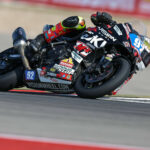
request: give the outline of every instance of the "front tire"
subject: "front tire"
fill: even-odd
[[[110,93],[121,85],[129,76],[131,67],[129,63],[126,59],[120,57],[120,58],[115,59],[114,62],[116,62],[118,65],[119,63],[118,67],[112,77],[102,83],[102,84],[95,87],[89,88],[85,87],[85,83],[84,76],[83,74],[80,75],[76,81],[75,85],[74,86],[75,91],[79,97],[86,98],[96,98],[101,97]]]

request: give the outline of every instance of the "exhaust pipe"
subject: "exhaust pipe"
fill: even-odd
[[[27,44],[26,34],[23,28],[20,27],[18,28],[13,32],[12,36],[14,49],[18,50],[18,52],[21,56],[23,64],[25,68],[25,69],[30,70],[31,70],[31,68],[29,64],[29,62],[25,54],[25,51]]]

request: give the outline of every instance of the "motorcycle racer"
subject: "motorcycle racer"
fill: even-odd
[[[72,16],[70,17],[69,17],[57,24],[55,26],[51,25],[45,25],[43,29],[43,34],[38,35],[31,43],[32,44],[30,44],[32,48],[36,51],[38,51],[42,46],[45,42],[49,43],[53,40],[59,37],[60,36],[68,34],[70,34],[69,36],[77,35],[78,34],[84,31],[86,28],[85,20],[82,17],[78,16]],[[74,35],[71,35],[72,34]]]
[[[67,18],[54,26],[50,25],[45,25],[44,29],[43,30],[43,34],[38,35],[31,43],[30,46],[37,52],[41,48],[43,44],[48,43],[63,35],[67,35],[72,36],[81,33],[86,30],[90,31],[90,30],[94,30],[97,26],[105,26],[108,28],[110,28],[116,25],[117,24],[116,21],[113,20],[111,15],[105,12],[98,12],[96,13],[91,15],[91,20],[92,22],[96,27],[88,28],[86,29],[86,25],[85,21],[82,17],[78,16],[72,16]],[[150,40],[149,38],[139,34],[138,33],[132,26],[130,23],[125,23],[124,25],[126,26],[130,36],[133,34],[131,33],[135,33],[139,36],[137,36],[137,40],[133,48],[134,55],[137,59],[137,70],[142,70],[146,68],[149,65],[150,61]],[[104,63],[109,65],[109,63],[112,59],[112,56],[106,56],[104,62]],[[115,94],[118,90],[118,87],[116,90],[111,93]],[[129,80],[131,79],[131,75],[125,82],[125,83]],[[141,48],[139,53],[139,51],[138,51],[138,47]]]
[[[78,16],[71,16],[62,21],[54,26],[50,25],[45,25],[43,29],[43,34],[38,35],[31,43],[31,47],[36,51],[38,51],[42,46],[45,42],[49,43],[53,40],[63,35],[70,34],[71,37],[71,33],[73,34],[72,36],[74,36],[86,30],[86,25],[85,21],[82,17]],[[111,25],[115,24],[115,21],[112,20],[112,16],[105,12],[102,13],[98,12],[96,14],[92,14],[91,17],[91,21],[92,21],[94,25],[98,26],[102,24]]]
[[[30,46],[36,51],[38,51],[42,46],[45,42],[49,43],[53,40],[62,35],[70,34],[70,36],[72,32],[73,35],[78,34],[86,30],[86,26],[85,20],[81,17],[79,16],[73,16],[66,18],[66,19],[59,23],[54,26],[50,25],[45,25],[43,30],[43,34],[38,35],[31,43]],[[150,39],[147,37],[146,37],[139,35],[143,41],[145,47],[141,54],[141,56],[139,55],[138,54],[137,50],[135,50],[135,56],[137,55],[141,61],[141,63],[137,63],[138,69],[141,70],[148,66],[148,65],[150,62],[150,55],[149,51],[150,47]],[[112,20],[112,16],[109,14],[105,12],[98,12],[96,13],[91,15],[91,20],[95,26],[101,26],[102,24],[107,26],[110,27],[116,25],[114,24],[118,24],[116,22]],[[131,24],[127,23],[126,23],[129,28],[130,32],[134,32],[138,33],[132,28]],[[89,30],[92,28],[88,28],[87,30]]]

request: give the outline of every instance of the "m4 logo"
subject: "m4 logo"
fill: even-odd
[[[88,41],[97,48],[101,48],[105,46],[107,42],[102,38],[99,38],[98,35],[94,35],[96,36],[88,37],[82,36],[81,39],[83,39],[87,41]]]

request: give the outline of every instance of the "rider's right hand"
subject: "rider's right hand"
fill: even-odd
[[[31,41],[29,47],[30,45],[30,48],[34,50],[36,52],[38,52],[40,48],[40,45],[35,39]]]
[[[96,14],[92,14],[91,17],[91,21],[92,21],[94,25],[98,26],[102,24],[110,25],[114,25],[116,22],[112,20],[112,16],[108,13],[104,12],[100,13],[102,12],[97,12]]]

